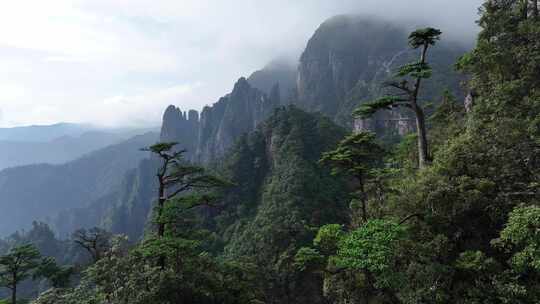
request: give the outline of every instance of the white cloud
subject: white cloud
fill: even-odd
[[[4,84],[0,83],[0,101],[4,101],[2,102],[5,103],[10,100],[17,101],[25,96],[25,92],[26,92],[25,88],[20,85],[16,84],[8,84],[10,83]]]
[[[25,124],[51,124],[63,120],[66,110],[70,115],[70,121],[88,121],[88,117],[92,117],[91,122],[99,125],[112,127],[129,126],[157,126],[161,120],[164,108],[170,104],[177,104],[186,110],[190,107],[187,105],[199,96],[204,94],[204,86],[200,83],[193,83],[161,88],[149,89],[136,95],[118,95],[104,98],[100,100],[80,102],[70,109],[66,109],[66,104],[62,102],[51,102],[47,104],[39,104],[26,107],[20,107],[17,102],[0,103],[0,107],[9,116],[16,117]],[[14,121],[6,121],[5,124],[14,123]],[[11,91],[16,95],[20,91]]]
[[[156,125],[161,119],[164,109],[170,104],[182,105],[186,101],[192,100],[202,93],[198,90],[203,90],[204,86],[200,83],[193,83],[173,86],[160,89],[149,90],[139,95],[119,95],[106,98],[79,111],[78,115],[85,115],[89,113],[100,113],[94,122],[106,126],[127,126]]]
[[[81,0],[60,0],[44,1],[19,0],[3,2],[0,18],[0,109],[4,113],[0,126],[67,121],[89,122],[111,125],[134,124],[158,124],[162,112],[169,102],[179,105],[184,109],[193,108],[198,109],[213,102],[229,91],[238,77],[247,75],[275,57],[284,55],[296,58],[317,25],[332,15],[344,13],[373,14],[400,20],[422,18],[448,29],[453,33],[470,37],[474,34],[476,9],[483,0],[416,0],[406,1],[384,0],[272,0]]]

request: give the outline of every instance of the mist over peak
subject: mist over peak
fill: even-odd
[[[470,42],[477,33],[476,19],[481,0],[444,1],[440,0],[418,0],[410,2],[384,0],[294,1],[226,1],[156,1],[151,3],[141,0],[130,1],[128,6],[124,1],[82,0],[72,3],[61,1],[53,5],[32,3],[33,11],[28,11],[25,1],[8,3],[0,13],[0,63],[3,67],[0,76],[0,126],[47,124],[63,121],[83,122],[111,126],[145,126],[158,124],[167,105],[175,104],[183,108],[199,109],[213,102],[229,90],[235,80],[242,76],[248,76],[277,57],[291,65],[296,65],[308,40],[319,25],[332,16],[347,14],[358,14],[409,28],[428,24],[443,29],[444,38]],[[54,16],[55,23],[46,16]]]

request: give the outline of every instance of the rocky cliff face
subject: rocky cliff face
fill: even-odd
[[[204,108],[200,115],[195,111],[185,112],[173,106],[169,106],[164,113],[160,140],[180,142],[180,148],[187,149],[187,159],[205,164],[222,158],[242,135],[251,132],[279,106],[291,103],[309,112],[320,112],[350,130],[370,130],[389,135],[402,135],[414,130],[414,122],[407,112],[378,113],[373,119],[354,121],[350,114],[355,107],[384,93],[381,84],[391,76],[399,65],[415,59],[418,54],[407,47],[407,30],[387,23],[355,16],[338,16],[323,23],[310,40],[300,59],[297,71],[287,66],[273,63],[254,73],[248,79],[240,78],[231,92],[212,105]],[[101,216],[101,225],[119,233],[125,233],[133,237],[141,236],[155,193],[152,183],[157,164],[150,160],[142,163],[139,169],[126,178],[125,183],[132,186],[116,193],[114,197],[95,202],[99,206],[117,206],[113,212],[109,210]],[[432,80],[425,82],[423,99],[437,102],[440,94],[447,88],[460,97],[459,83],[460,77],[453,72],[453,63],[464,51],[443,42],[430,53],[430,61],[434,71]],[[277,150],[282,144],[271,138],[266,145],[272,155],[278,155]],[[286,168],[290,159],[285,159],[282,163]],[[274,163],[275,159],[268,156],[268,163]],[[303,115],[293,115],[296,120]]]
[[[341,125],[353,130],[368,130],[389,135],[401,135],[414,131],[414,121],[406,111],[396,111],[377,114],[374,119],[358,121],[353,120],[351,113],[359,104],[376,98],[386,92],[381,84],[392,76],[400,65],[416,59],[419,53],[409,49],[407,42],[408,33],[406,29],[378,20],[357,16],[337,16],[326,21],[317,30],[309,41],[300,59],[297,72],[287,64],[275,61],[251,75],[248,79],[240,78],[231,93],[223,97],[216,104],[204,108],[199,119],[196,111],[184,112],[172,106],[165,111],[161,140],[180,142],[181,147],[189,151],[187,155],[190,160],[206,163],[224,155],[240,135],[253,130],[262,121],[278,106],[291,103],[309,112],[320,112]],[[442,42],[430,52],[430,63],[434,70],[433,78],[424,83],[422,99],[437,103],[444,89],[450,89],[456,96],[463,97],[459,85],[460,78],[453,70],[453,63],[465,50]]]
[[[243,134],[251,131],[270,114],[272,110],[281,104],[281,95],[277,82],[267,94],[251,86],[246,78],[240,78],[235,85],[231,93],[223,97],[216,103],[203,109],[199,118],[197,111],[190,110],[187,114],[174,106],[169,106],[164,114],[160,140],[178,142],[180,148],[188,150],[186,156],[189,160],[203,163],[207,163],[224,155],[227,149],[234,144],[235,140]]]
[[[350,114],[360,103],[376,98],[386,91],[380,84],[392,77],[400,65],[417,59],[418,52],[410,50],[407,44],[408,31],[404,28],[378,20],[357,16],[336,16],[323,23],[309,41],[300,59],[297,83],[297,105],[308,111],[319,111],[329,116],[338,124],[352,128],[368,129],[374,131],[390,131],[401,134],[408,132],[414,128],[407,112],[397,112],[378,115],[373,120],[354,122]],[[464,53],[464,49],[443,42],[433,49],[429,59],[434,71],[433,78],[425,83],[423,99],[435,102],[439,100],[442,92],[447,88],[458,96],[462,95],[459,85],[460,77],[453,70],[453,64],[460,55]]]
[[[297,83],[298,89],[298,104],[302,107],[311,111],[320,111],[334,118],[339,113],[348,94],[358,84],[367,84],[372,83],[379,77],[381,72],[386,73],[387,66],[395,55],[406,49],[406,35],[402,30],[382,22],[350,16],[338,16],[328,20],[321,25],[309,41],[305,50],[301,56]]]
[[[197,142],[199,127],[199,115],[197,111],[191,110],[187,112],[183,112],[178,108],[171,105],[166,110],[163,116],[163,120],[160,137],[160,140],[166,142],[172,142],[177,141],[183,148],[187,150],[187,155],[189,158],[193,157]]]
[[[274,60],[268,64],[262,69],[254,72],[247,79],[250,85],[269,95],[276,94],[276,84],[278,89],[280,100],[281,98],[282,103],[289,103],[295,98],[296,94],[297,64],[292,64],[283,60]]]
[[[247,79],[241,77],[235,85],[231,93],[223,97],[216,103],[203,109],[201,114],[193,110],[186,112],[172,105],[165,110],[160,137],[160,141],[173,142],[179,142],[178,149],[187,149],[186,160],[207,164],[223,156],[239,137],[254,130],[263,121],[268,117],[275,108],[281,104],[281,93],[277,83],[270,87],[268,94],[250,85]],[[149,158],[140,162],[138,167],[125,174],[121,186],[117,187],[111,192],[95,200],[86,207],[67,210],[60,215],[55,226],[58,231],[65,232],[74,230],[81,227],[101,226],[115,233],[127,234],[132,240],[137,240],[142,234],[148,221],[156,194],[155,172],[159,166],[159,159]]]
[[[235,141],[240,135],[254,130],[257,125],[265,119],[276,106],[280,103],[279,96],[269,96],[259,90],[252,87],[245,78],[241,78],[235,85],[233,91],[228,95],[222,98],[213,106],[204,108],[201,115],[201,126],[197,151],[197,160],[203,162],[207,162],[218,156],[224,155],[226,151]]]

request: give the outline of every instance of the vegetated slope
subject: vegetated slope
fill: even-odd
[[[33,220],[39,219],[43,220],[50,219],[55,216],[62,210],[79,206],[85,206],[94,200],[107,194],[117,188],[121,182],[124,175],[129,169],[136,167],[140,160],[148,155],[138,149],[157,141],[157,135],[152,133],[147,134],[135,137],[121,143],[94,152],[71,162],[61,165],[51,165],[43,164],[18,167],[6,169],[0,172],[0,207],[3,211],[0,215],[0,234],[4,235],[29,226]]]
[[[267,296],[274,302],[290,301],[297,303],[322,303],[321,288],[321,281],[308,274],[304,275],[292,272],[295,252],[313,237],[313,228],[334,221],[345,222],[348,203],[348,191],[343,180],[330,176],[329,170],[318,163],[321,153],[330,150],[347,132],[327,118],[305,112],[293,106],[280,108],[254,132],[241,138],[227,158],[225,167],[231,178],[238,186],[231,189],[226,195],[226,209],[216,219],[216,232],[221,235],[224,246],[224,253],[228,258],[245,259],[255,262],[266,286],[271,286]],[[297,283],[297,292],[289,294],[288,289],[294,279]]]
[[[413,163],[418,149],[410,138],[405,138],[376,167],[360,164],[353,169],[376,170],[369,179],[377,183],[375,192],[360,190],[356,194],[368,200],[368,213],[354,214],[355,204],[346,212],[347,192],[345,182],[333,177],[317,161],[322,151],[335,148],[338,140],[345,132],[331,123],[329,119],[311,115],[294,108],[279,109],[251,135],[242,137],[225,160],[225,168],[237,186],[225,192],[226,209],[217,217],[207,216],[209,232],[193,230],[189,239],[150,236],[129,254],[115,248],[110,257],[92,266],[77,289],[54,290],[60,296],[75,300],[113,298],[114,303],[132,302],[207,303],[514,303],[540,303],[540,237],[540,208],[538,202],[540,191],[540,93],[537,89],[540,85],[540,18],[536,2],[510,1],[486,1],[479,24],[482,28],[477,47],[459,61],[458,67],[470,74],[469,88],[474,92],[468,108],[448,97],[430,118],[430,135],[434,147],[433,162],[419,170]],[[364,156],[361,148],[352,154],[342,149],[335,155]],[[154,267],[161,255],[171,261],[162,267]],[[189,301],[195,293],[205,295],[197,301]],[[156,280],[141,279],[141,270]],[[179,211],[177,220],[185,220],[185,213]],[[227,301],[214,300],[225,293]],[[211,267],[224,262],[227,267]],[[37,303],[52,303],[43,299]]]
[[[127,171],[121,179],[119,179],[120,183],[109,192],[95,199],[86,206],[78,206],[62,211],[54,221],[54,226],[62,235],[67,235],[80,228],[90,228],[98,226],[108,230],[114,233],[127,235],[131,241],[136,241],[142,237],[149,220],[153,204],[157,196],[157,184],[155,176],[158,166],[157,160],[152,158],[147,158],[140,161],[137,167]]]
[[[411,59],[412,54],[407,52],[407,31],[389,23],[360,16],[338,16],[323,23],[310,40],[302,56],[298,72],[284,64],[275,62],[252,74],[248,79],[240,78],[230,92],[213,105],[204,108],[201,114],[195,110],[185,111],[171,105],[164,112],[160,140],[178,142],[180,147],[187,150],[186,156],[188,160],[207,164],[222,159],[240,137],[252,131],[272,113],[274,109],[290,102],[308,112],[318,112],[329,117],[340,125],[352,128],[352,118],[349,111],[360,103],[380,94],[380,83],[388,78],[399,64]],[[67,231],[82,222],[86,226],[101,225],[120,233],[127,233],[132,239],[141,237],[155,195],[153,178],[157,164],[146,161],[135,170],[126,175],[118,189],[106,197],[100,197],[87,207],[65,213],[62,218],[67,219],[64,223],[71,223],[61,230]],[[462,48],[448,43],[436,48],[432,55],[435,80],[427,83],[429,94],[435,101],[447,86],[459,95],[458,83],[461,78],[453,71],[454,60],[463,52]],[[385,120],[384,114],[380,123],[371,126],[375,130],[391,133],[399,132],[398,127],[410,132],[410,127],[392,125]],[[292,79],[298,77],[298,90]],[[292,90],[291,94],[287,94],[287,88]]]

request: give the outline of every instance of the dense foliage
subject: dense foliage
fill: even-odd
[[[539,63],[536,58],[540,22],[531,3],[518,1],[488,1],[483,8],[480,24],[483,28],[476,48],[460,60],[458,67],[472,77],[469,83],[473,102],[467,114],[448,93],[429,121],[433,133],[430,137],[434,153],[434,163],[421,171],[411,170],[411,156],[415,147],[405,139],[388,159],[387,167],[398,164],[397,175],[391,176],[385,202],[387,207],[381,206],[378,219],[370,220],[359,228],[341,228],[339,233],[330,233],[335,239],[330,251],[322,249],[319,240],[315,239],[313,247],[298,251],[297,260],[306,270],[318,272],[327,284],[326,294],[333,302],[346,303],[370,300],[387,303],[538,303],[537,245],[538,161],[539,156],[537,91]],[[328,236],[329,227],[343,227],[334,225],[321,228],[320,233]]]
[[[37,259],[40,254],[53,257],[55,253],[70,247],[54,238],[44,225],[35,223],[33,231],[0,243],[0,282],[9,288],[14,286],[7,276],[18,252],[27,257],[21,279],[30,279],[31,272],[46,279],[49,287],[33,303],[93,303],[379,303],[540,303],[540,90],[540,23],[536,1],[490,0],[483,6],[479,23],[482,28],[476,48],[461,58],[456,66],[471,79],[466,83],[471,93],[467,107],[463,106],[448,92],[440,92],[443,98],[425,121],[432,160],[420,167],[415,133],[404,137],[398,144],[388,143],[369,132],[349,134],[326,117],[306,113],[292,106],[279,108],[252,133],[241,137],[227,156],[210,170],[184,162],[172,143],[162,143],[150,148],[166,162],[158,174],[160,192],[153,217],[142,240],[132,240],[100,230],[79,231],[73,237],[88,253],[83,261],[74,257],[57,259],[62,264],[84,264],[84,270],[70,281],[72,268],[58,265],[50,258]],[[429,28],[413,32],[410,42],[413,47],[432,45],[440,33],[436,29]],[[403,67],[400,74],[419,79],[427,76],[427,66],[414,64]],[[397,101],[390,98],[378,101],[387,105]],[[215,177],[216,171],[231,181]],[[29,242],[36,244],[37,249],[24,245]],[[169,172],[168,160],[174,165]]]

